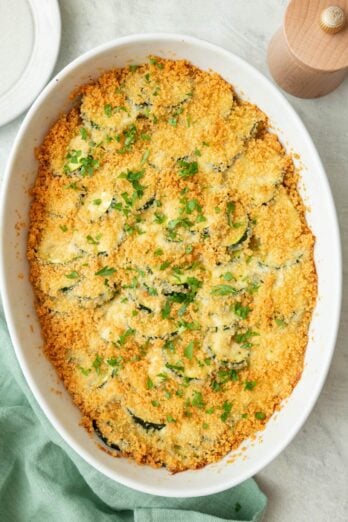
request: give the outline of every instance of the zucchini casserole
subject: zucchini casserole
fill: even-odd
[[[188,63],[151,57],[146,64],[129,66],[105,72],[95,81],[75,91],[76,105],[53,125],[37,152],[39,169],[32,195],[28,248],[31,276],[46,353],[82,414],[82,424],[99,437],[101,447],[115,456],[131,457],[135,462],[164,467],[173,472],[201,467],[219,459],[264,427],[268,419],[290,393],[301,376],[310,322],[317,292],[317,280],[313,256],[314,238],[306,223],[304,205],[297,190],[298,177],[293,164],[276,135],[269,131],[267,117],[259,108],[238,98],[230,84],[215,73],[203,71]]]

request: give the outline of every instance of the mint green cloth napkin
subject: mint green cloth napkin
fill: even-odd
[[[3,317],[0,314],[0,520],[5,522],[102,522],[106,521],[167,522],[215,522],[225,520],[260,521],[266,506],[267,500],[252,478],[232,489],[211,496],[185,499],[158,497],[140,493],[112,481],[95,470],[70,449],[48,422],[26,384],[16,359]]]

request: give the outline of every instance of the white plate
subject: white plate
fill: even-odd
[[[232,487],[258,472],[284,449],[304,423],[320,393],[329,367],[334,348],[340,312],[341,290],[341,249],[336,214],[328,182],[317,152],[305,128],[296,113],[276,87],[256,70],[241,59],[219,47],[190,37],[170,34],[132,35],[109,43],[87,53],[66,67],[45,89],[26,116],[13,147],[3,186],[2,211],[1,274],[4,309],[18,360],[32,392],[51,423],[70,446],[91,465],[112,479],[144,492],[165,496],[184,497],[206,495]],[[68,96],[73,89],[99,74],[105,69],[145,61],[150,53],[171,58],[185,58],[201,68],[215,70],[267,113],[287,149],[298,152],[304,165],[302,173],[301,191],[311,208],[307,218],[316,237],[315,257],[319,283],[319,298],[312,321],[303,374],[293,393],[280,412],[274,415],[261,435],[261,441],[246,442],[243,457],[228,463],[239,451],[233,452],[220,462],[196,471],[187,471],[173,475],[164,470],[138,465],[126,459],[116,459],[99,450],[94,439],[79,425],[80,414],[56,376],[49,362],[42,356],[39,324],[33,306],[33,293],[28,278],[28,266],[25,254],[30,198],[27,191],[35,179],[37,165],[33,152],[59,114],[72,106]],[[52,393],[52,388],[60,390],[61,394]],[[21,228],[16,224],[22,221],[26,224]]]
[[[15,2],[7,0],[0,0],[0,127],[15,118],[28,108],[48,81],[57,59],[60,44],[61,24],[59,8],[57,0],[15,0]]]

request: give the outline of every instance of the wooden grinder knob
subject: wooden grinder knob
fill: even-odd
[[[291,0],[285,14],[284,25],[275,34],[271,40],[268,50],[268,63],[271,74],[275,80],[285,91],[302,98],[313,98],[322,96],[332,91],[342,82],[348,71],[348,0]]]

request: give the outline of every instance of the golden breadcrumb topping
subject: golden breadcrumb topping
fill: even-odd
[[[292,162],[275,135],[269,132],[267,117],[259,108],[238,98],[230,85],[217,74],[200,70],[189,63],[151,57],[149,63],[108,71],[95,82],[78,89],[78,105],[54,124],[37,153],[39,168],[32,199],[28,254],[46,352],[83,415],[83,424],[98,435],[115,456],[125,456],[153,466],[165,466],[173,472],[200,467],[219,459],[263,427],[273,412],[290,393],[301,376],[309,326],[317,292],[317,280],[313,257],[314,238],[306,223],[303,203],[297,191],[297,176]]]

